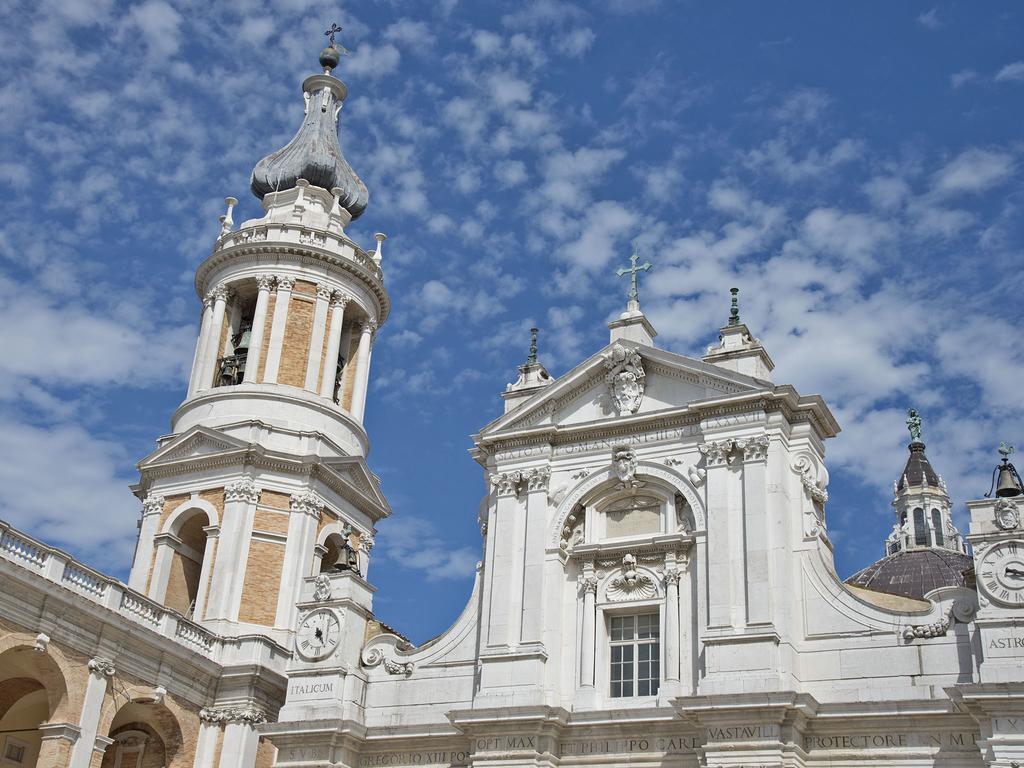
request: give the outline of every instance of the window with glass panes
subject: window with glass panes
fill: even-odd
[[[610,686],[611,698],[656,695],[660,685],[660,642],[659,617],[657,613],[626,616],[611,616],[609,629],[610,639]]]

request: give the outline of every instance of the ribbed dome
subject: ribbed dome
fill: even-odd
[[[309,76],[302,85],[306,98],[306,113],[301,127],[293,139],[284,147],[270,154],[259,161],[252,173],[251,189],[260,200],[268,193],[293,189],[299,179],[305,179],[312,185],[328,190],[340,189],[339,203],[355,219],[365,210],[368,200],[367,188],[344,158],[338,139],[338,116],[348,88],[341,81],[327,74]]]
[[[878,591],[915,598],[922,598],[934,589],[952,586],[966,586],[964,572],[974,567],[972,558],[964,554],[943,549],[930,548],[901,551],[883,558],[847,579],[845,583]]]
[[[897,484],[897,490],[901,490],[906,486],[922,486],[926,485],[936,487],[940,485],[938,474],[933,469],[925,453],[925,444],[916,440],[908,445],[910,452],[907,462]]]

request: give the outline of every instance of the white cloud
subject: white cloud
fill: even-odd
[[[618,244],[635,234],[634,230],[638,221],[637,215],[620,203],[606,200],[598,202],[589,207],[579,226],[579,230],[569,242],[559,250],[560,257],[574,265],[589,271],[600,269],[610,262],[619,252]]]
[[[936,191],[943,194],[968,193],[977,193],[985,191],[1005,181],[1014,171],[1014,157],[1006,152],[973,148],[964,151],[948,163],[933,176],[933,183]]]
[[[999,70],[995,77],[995,81],[1000,82],[1012,81],[1013,82],[1024,81],[1024,61],[1018,61],[1006,65]]]
[[[176,53],[180,46],[180,30],[182,18],[179,12],[163,0],[147,0],[147,2],[132,7],[127,16],[128,23],[139,30],[153,54],[162,57],[168,57]]]
[[[401,60],[401,55],[397,47],[390,43],[386,43],[373,46],[364,44],[351,53],[344,65],[346,74],[355,77],[367,77],[373,79],[391,74],[398,70]]]
[[[959,88],[978,79],[978,73],[971,69],[965,69],[950,75],[950,81],[952,88]]]
[[[933,31],[941,27],[943,23],[939,16],[937,7],[933,7],[928,11],[921,14],[916,18],[919,24],[928,29]]]
[[[773,113],[776,119],[783,122],[793,122],[812,123],[818,119],[831,102],[831,99],[825,91],[815,88],[801,88],[789,94]]]
[[[449,538],[441,534],[430,520],[406,512],[381,522],[377,539],[378,545],[376,551],[378,564],[382,561],[400,569],[418,572],[429,581],[436,581],[472,578],[483,550],[467,547],[453,547]]]
[[[825,152],[813,146],[801,157],[795,157],[787,141],[777,137],[746,153],[746,161],[749,168],[770,170],[789,183],[794,183],[818,178],[844,165],[859,159],[863,156],[864,147],[861,142],[848,138],[842,139]]]
[[[568,34],[559,37],[558,41],[562,47],[563,52],[570,57],[575,58],[579,58],[589,50],[596,38],[595,32],[588,27],[581,27],[571,30]]]
[[[237,32],[237,39],[245,41],[246,45],[259,46],[264,46],[276,29],[273,20],[267,16],[251,16],[243,21]]]
[[[404,45],[413,52],[422,53],[432,48],[437,41],[430,25],[423,21],[404,18],[393,23],[386,28],[383,34],[384,39]]]
[[[504,187],[512,187],[517,186],[525,182],[528,177],[525,164],[517,160],[508,160],[499,162],[495,165],[494,172],[495,177]]]
[[[504,41],[501,36],[492,32],[485,30],[475,30],[471,36],[471,42],[477,55],[481,57],[489,57],[494,55],[503,48]]]

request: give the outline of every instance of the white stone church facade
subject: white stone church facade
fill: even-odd
[[[483,556],[465,609],[448,632],[417,648],[374,617],[371,561],[376,523],[391,512],[368,462],[364,416],[374,336],[389,314],[381,236],[368,252],[348,238],[344,228],[366,208],[367,192],[337,146],[337,122],[348,89],[330,73],[338,58],[330,47],[320,55],[324,71],[304,81],[305,119],[294,140],[256,165],[251,184],[266,213],[235,228],[231,200],[211,256],[198,268],[195,287],[205,306],[187,396],[172,418],[172,430],[139,465],[140,534],[129,581],[121,583],[2,523],[0,531],[0,764],[68,768],[404,768],[408,766],[1014,766],[1024,762],[1024,534],[1012,482],[995,498],[971,502],[967,539],[953,527],[948,489],[929,464],[914,423],[907,467],[896,484],[894,529],[883,559],[845,583],[836,574],[827,522],[826,441],[840,431],[824,400],[771,381],[772,360],[734,311],[703,359],[659,350],[634,290],[605,347],[555,380],[532,353],[504,394],[505,413],[472,438],[488,491],[478,510]]]

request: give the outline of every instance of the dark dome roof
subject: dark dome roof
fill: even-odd
[[[973,562],[972,558],[962,553],[936,548],[901,551],[885,557],[847,579],[845,583],[873,590],[915,598],[922,598],[934,589],[952,586],[966,587],[964,572],[972,568]]]
[[[915,486],[927,486],[939,487],[939,477],[932,467],[925,453],[925,443],[915,441],[909,444],[910,455],[897,484],[897,490],[903,489],[906,485]]]

